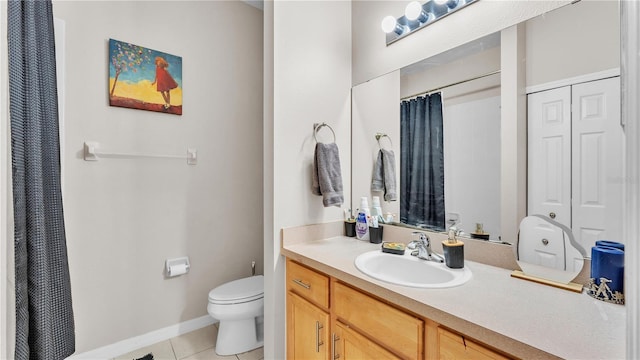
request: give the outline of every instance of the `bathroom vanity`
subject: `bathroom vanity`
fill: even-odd
[[[508,358],[495,351],[467,339],[465,335],[452,331],[426,318],[421,317],[373,295],[367,293],[344,282],[291,260],[287,260],[287,316],[288,322],[287,357],[291,359],[304,358],[326,359],[330,352],[330,358],[357,359],[397,359],[401,358],[416,359],[446,358],[503,359]]]
[[[286,256],[287,342],[288,359],[303,358],[334,359],[365,358],[388,359],[438,359],[571,358],[576,359],[603,358],[612,359],[625,358],[625,306],[601,302],[581,293],[574,293],[514,278],[509,270],[471,261],[464,262],[474,275],[465,285],[443,289],[424,289],[401,286],[376,280],[360,272],[354,265],[355,258],[362,253],[378,249],[379,245],[339,235],[339,226],[329,224],[283,229],[282,255]]]

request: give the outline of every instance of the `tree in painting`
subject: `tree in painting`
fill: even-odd
[[[115,80],[110,92],[110,96],[113,96],[119,75],[123,72],[130,71],[137,72],[139,68],[144,69],[145,62],[150,63],[150,59],[149,55],[152,51],[139,46],[122,42],[116,42],[117,52],[111,53],[111,62],[116,71],[115,76]]]

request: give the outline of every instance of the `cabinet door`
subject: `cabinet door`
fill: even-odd
[[[350,360],[375,359],[379,360],[392,359],[399,359],[395,355],[346,326],[338,322],[335,325],[333,339],[333,359]]]
[[[292,292],[287,292],[287,358],[291,360],[305,360],[309,359],[318,360],[329,360],[329,320],[330,318],[328,314]]]
[[[497,353],[471,341],[466,339],[462,336],[441,328],[438,328],[438,332],[439,352],[441,360],[461,360],[465,359],[474,360],[506,360],[507,358]]]

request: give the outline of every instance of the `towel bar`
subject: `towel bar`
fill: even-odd
[[[383,148],[380,142],[380,139],[384,137],[388,138],[390,144],[393,149],[393,144],[391,139],[387,134],[383,133],[376,133],[375,136],[376,139],[381,150]]]
[[[325,123],[317,124],[319,123],[314,123],[314,138],[317,143],[318,141],[317,136],[316,136],[319,130],[323,127],[328,127],[331,132],[332,132],[333,136],[333,141],[335,144],[336,138],[336,136],[334,131],[331,126]]]
[[[84,142],[84,146],[83,157],[85,161],[98,161],[101,157],[104,158],[157,158],[180,159],[186,159],[188,165],[197,165],[197,150],[193,148],[187,148],[187,155],[177,155],[155,154],[124,153],[119,153],[98,151],[99,143],[95,142]]]

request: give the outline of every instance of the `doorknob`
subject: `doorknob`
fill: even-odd
[[[556,218],[556,214],[554,212],[550,212],[549,215],[549,216],[551,219],[555,219]]]

